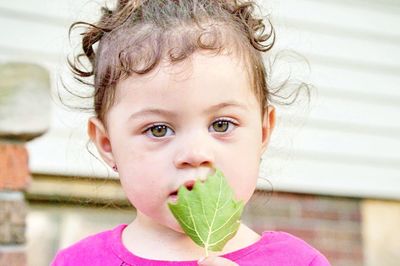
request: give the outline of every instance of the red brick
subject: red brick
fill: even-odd
[[[292,228],[285,227],[281,227],[277,226],[275,230],[287,232],[306,241],[307,242],[313,241],[313,239],[317,236],[317,232],[311,228],[310,229],[306,229],[291,227]]]
[[[346,251],[330,250],[326,250],[323,252],[325,256],[329,258],[331,261],[336,260],[345,260],[362,261],[363,258],[362,253],[362,252],[358,250],[353,250],[349,249]]]
[[[29,170],[28,161],[28,152],[23,144],[0,142],[0,190],[21,190],[25,189],[28,185],[31,179]]]
[[[27,207],[22,194],[20,198],[18,197],[6,199],[6,196],[2,195],[1,194],[6,194],[4,192],[0,192],[0,197],[1,195],[2,200],[0,200],[0,238],[0,244],[10,244],[25,243],[25,220],[27,211]],[[14,193],[18,193],[23,194],[20,192],[11,192]]]
[[[359,208],[358,210],[356,210],[348,214],[347,216],[341,218],[346,219],[346,217],[349,221],[360,222],[361,222],[361,212]]]
[[[284,198],[286,198],[292,200],[296,200],[300,199],[303,201],[312,201],[316,199],[317,199],[317,197],[316,195],[308,194],[303,194],[284,192],[274,192],[273,197]]]
[[[340,216],[338,212],[336,211],[328,211],[318,210],[302,209],[301,212],[301,216],[305,218],[309,218],[325,220],[333,220],[338,221],[340,218]]]
[[[318,230],[318,235],[323,238],[328,238],[340,241],[350,241],[361,242],[361,235],[359,231],[349,230],[342,228],[329,228],[331,229],[326,228],[322,228]]]
[[[0,246],[0,265],[5,266],[26,266],[27,264],[27,259],[25,251],[25,249],[18,247],[12,248],[14,247],[6,247]]]

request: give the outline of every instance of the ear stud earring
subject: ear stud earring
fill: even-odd
[[[116,165],[115,165],[111,168],[116,172],[118,172],[118,169]]]

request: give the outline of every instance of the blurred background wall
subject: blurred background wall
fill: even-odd
[[[248,206],[244,215],[244,221],[257,231],[270,230],[285,230],[305,239],[323,252],[334,265],[397,265],[400,260],[400,234],[397,229],[400,222],[400,112],[400,32],[397,28],[400,23],[400,2],[393,0],[344,0],[328,1],[306,0],[258,1],[276,28],[277,39],[273,54],[283,49],[302,54],[307,62],[283,54],[272,70],[272,82],[278,83],[290,71],[295,78],[314,84],[311,102],[308,106],[305,98],[293,107],[277,106],[278,121],[270,145],[262,164],[259,189]],[[68,27],[74,20],[94,21],[102,1],[61,0],[55,1],[45,0],[39,1],[15,0],[0,2],[0,63],[13,62],[36,63],[47,69],[51,79],[52,98],[50,128],[44,135],[27,143],[32,180],[26,191],[26,250],[29,266],[48,265],[57,250],[70,244],[85,236],[133,220],[135,213],[124,198],[116,175],[86,151],[86,122],[90,114],[71,113],[57,100],[57,90],[66,97],[60,82],[60,78],[70,81],[70,75],[66,67],[66,57],[76,45],[77,33],[68,41]],[[0,215],[0,230],[7,230],[10,221]],[[0,206],[9,206],[10,199],[0,198]],[[0,258],[10,252],[6,245],[0,251]],[[69,83],[72,89],[82,89],[77,84]],[[0,195],[5,195],[4,188],[0,187]],[[272,58],[266,55],[266,62]]]

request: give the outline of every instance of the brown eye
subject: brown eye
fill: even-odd
[[[171,135],[173,132],[168,126],[164,125],[155,125],[151,127],[146,131],[151,135],[149,136],[159,138]]]
[[[229,123],[228,121],[220,120],[215,122],[212,125],[214,131],[217,132],[225,132],[227,131],[229,127]]]
[[[223,119],[224,118],[219,118],[221,119],[216,120],[210,125],[208,130],[211,132],[228,134],[229,133],[235,129],[239,125],[237,121],[236,123],[235,120],[227,118]]]

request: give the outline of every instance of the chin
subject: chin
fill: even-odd
[[[185,234],[185,233],[182,228],[178,225],[178,227],[174,227],[173,230],[179,233]]]
[[[185,233],[181,226],[180,225],[171,213],[171,216],[169,217],[164,225],[165,226],[174,231],[180,233]]]
[[[185,233],[181,226],[179,224],[175,219],[173,222],[168,225],[168,227],[177,232],[181,233]]]

